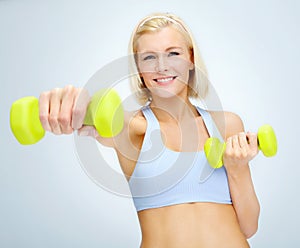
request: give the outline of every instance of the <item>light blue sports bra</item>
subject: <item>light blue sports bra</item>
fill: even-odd
[[[129,181],[129,185],[135,206],[137,211],[191,202],[210,202],[228,204],[232,204],[231,200],[226,172],[224,167],[217,169],[212,169],[209,165],[203,151],[191,152],[178,152],[168,149],[164,144],[161,135],[159,122],[149,106],[144,106],[142,111],[147,121],[147,127],[139,157],[131,177]],[[213,120],[208,112],[198,107],[196,107],[203,119],[210,136],[217,137],[222,140],[222,138]]]

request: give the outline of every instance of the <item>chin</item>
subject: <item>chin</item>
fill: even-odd
[[[160,89],[156,89],[152,92],[152,96],[155,98],[156,97],[166,99],[174,98],[179,97],[180,93],[181,92],[171,91],[173,90]]]

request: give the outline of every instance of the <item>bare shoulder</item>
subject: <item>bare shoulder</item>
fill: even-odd
[[[231,112],[224,112],[225,117],[226,129],[226,138],[227,138],[240,132],[244,132],[244,125],[242,120],[239,115],[236,114]]]
[[[128,130],[127,132],[131,135],[136,135],[140,136],[145,134],[147,126],[147,123],[145,118],[141,110],[136,110],[138,111],[126,112],[125,115],[125,128],[126,126]]]
[[[235,113],[226,111],[209,111],[210,115],[211,113],[212,118],[216,124],[224,139],[226,139],[231,136],[244,131],[244,127],[243,122],[239,115]]]

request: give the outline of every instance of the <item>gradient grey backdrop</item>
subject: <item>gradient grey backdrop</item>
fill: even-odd
[[[0,247],[138,247],[140,240],[139,225],[131,199],[121,197],[110,193],[97,186],[82,170],[74,148],[73,136],[56,137],[50,134],[37,145],[25,147],[18,144],[9,130],[9,111],[11,103],[18,98],[29,95],[38,96],[42,91],[70,84],[81,87],[103,65],[127,54],[127,45],[132,29],[143,16],[156,11],[172,12],[182,17],[193,31],[208,68],[210,78],[218,93],[224,108],[240,115],[244,121],[246,130],[256,131],[261,124],[270,123],[276,130],[279,142],[279,152],[275,158],[266,159],[260,154],[252,163],[252,176],[261,205],[261,213],[258,232],[250,241],[251,247],[296,247],[300,240],[298,232],[299,228],[299,125],[297,116],[299,103],[299,41],[300,6],[298,0],[276,1],[267,0],[241,1],[208,1],[197,0],[175,1],[66,1],[0,0],[0,100],[1,154],[0,177]]]

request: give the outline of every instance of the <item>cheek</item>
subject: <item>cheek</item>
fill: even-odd
[[[180,79],[186,82],[188,82],[189,78],[190,70],[190,63],[184,63],[180,62],[182,63],[178,63],[174,69],[175,71],[176,69],[176,73],[180,78]]]
[[[184,72],[189,71],[189,70],[191,67],[191,63],[192,63],[189,59],[184,57],[185,58],[179,57],[175,57],[171,59],[170,60],[169,62],[171,67],[178,71]]]
[[[152,78],[152,74],[154,73],[150,73],[142,72],[144,73],[140,73],[140,75],[144,80],[144,82],[148,81]]]
[[[152,83],[153,74],[151,73],[140,73],[140,78],[141,76],[143,83],[144,81],[144,85],[148,88],[151,87]]]

